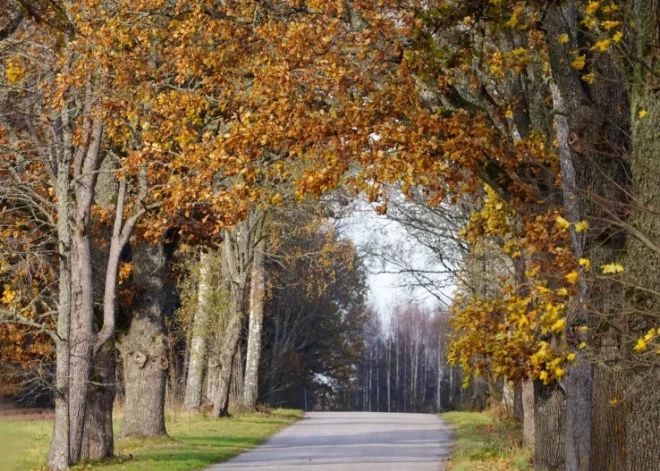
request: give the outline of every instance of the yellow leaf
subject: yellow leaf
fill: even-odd
[[[571,66],[577,70],[581,70],[583,69],[585,65],[586,57],[585,55],[581,55],[577,57],[571,62]]]
[[[560,44],[565,44],[569,42],[569,36],[566,34],[561,34],[560,36],[559,34],[558,40]]]
[[[557,294],[561,296],[567,296],[568,294],[568,292],[566,288],[561,288],[557,290]]]
[[[648,114],[648,111],[644,109],[643,109],[638,112],[638,115],[640,119],[644,119]]]
[[[644,352],[647,348],[646,342],[643,339],[639,338],[634,348],[635,351],[639,353]]]
[[[620,42],[623,37],[623,33],[619,31],[613,35],[613,41],[617,43]]]
[[[575,271],[573,271],[571,272],[565,276],[566,280],[570,283],[573,284],[577,281],[578,277],[578,273]]]
[[[621,265],[616,263],[612,263],[612,264],[601,265],[602,272],[605,274],[614,274],[619,273],[624,271],[624,267]]]
[[[584,75],[580,78],[584,81],[590,84],[593,84],[595,81],[595,75],[592,71],[591,73]]]
[[[585,342],[581,342],[578,346],[578,348],[582,350],[586,348],[586,344]]]
[[[571,353],[567,355],[567,360],[570,361],[574,361],[576,357],[577,356],[573,353]]]
[[[579,263],[580,266],[584,268],[585,271],[589,271],[591,267],[591,261],[588,259],[584,258],[580,258],[578,263]]]
[[[555,376],[559,379],[563,377],[565,375],[565,371],[562,369],[558,367],[557,367],[554,372]]]
[[[585,9],[585,12],[590,15],[592,15],[599,9],[600,3],[601,2],[590,2]]]
[[[603,40],[596,42],[591,48],[591,50],[598,50],[602,52],[607,50],[609,48],[610,44],[610,39],[603,39]]]
[[[582,221],[580,222],[575,224],[575,228],[577,232],[581,232],[585,231],[589,229],[589,225],[586,221]]]
[[[587,16],[582,22],[587,28],[591,28],[595,27],[598,23],[597,22],[593,17]]]
[[[14,292],[10,287],[9,285],[4,285],[4,289],[2,298],[0,300],[3,304],[9,304],[13,301],[15,297],[15,293]]]
[[[570,227],[570,223],[567,220],[560,216],[559,215],[556,219],[556,222],[559,227],[563,229],[567,229]]]
[[[565,325],[565,320],[563,319],[559,319],[551,326],[551,330],[555,331],[556,332],[560,332],[564,329]]]
[[[607,20],[601,22],[601,26],[603,26],[605,30],[609,31],[610,30],[620,25],[622,23],[619,21],[615,21]]]

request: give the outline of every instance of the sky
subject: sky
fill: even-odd
[[[406,232],[400,224],[376,213],[372,206],[366,203],[361,203],[351,215],[341,220],[340,225],[340,230],[343,236],[352,239],[360,252],[364,251],[370,243],[382,246],[403,241],[413,247],[412,252],[423,258],[426,249],[418,245]],[[438,307],[438,300],[422,288],[411,289],[405,286],[407,278],[403,275],[392,273],[383,273],[383,266],[375,260],[368,260],[369,272],[367,278],[369,291],[368,300],[380,314],[386,316],[391,307],[400,302],[410,299],[415,299],[418,303],[431,309]],[[385,266],[385,271],[390,271]]]

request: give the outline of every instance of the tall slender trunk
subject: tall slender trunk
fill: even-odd
[[[76,226],[76,232],[72,238],[72,314],[70,336],[70,386],[69,401],[70,423],[70,458],[73,463],[80,461],[81,457],[88,389],[90,379],[94,339],[93,334],[93,302],[91,246],[89,234],[90,228],[88,224]]]
[[[386,383],[387,393],[386,391],[387,397],[387,413],[391,412],[391,353],[392,339],[391,334],[388,337],[388,346],[386,360]]]
[[[376,345],[376,402],[376,412],[380,412],[380,378],[379,374],[380,368],[380,354],[379,347],[380,343],[378,342]]]
[[[400,412],[400,381],[399,360],[399,356],[400,340],[398,332],[398,325],[397,328],[397,336],[395,344],[396,344],[396,352],[395,357],[396,369],[395,373],[396,405],[396,412]]]
[[[575,335],[569,347],[576,358],[574,365],[568,370],[565,382],[566,401],[565,412],[565,461],[566,471],[586,471],[590,470],[592,401],[592,363],[578,346],[581,339]],[[569,137],[569,126],[567,118],[556,113],[554,118],[559,152],[564,198],[565,213],[569,222],[575,224],[581,220],[577,190],[577,178],[568,141]],[[577,327],[588,324],[588,316],[583,307],[586,303],[587,289],[585,273],[581,271],[578,283],[578,295],[572,306],[572,311],[568,318],[568,325]],[[571,226],[570,230],[573,247],[576,259],[581,259],[583,250],[581,239],[576,232],[575,226]],[[555,109],[564,111],[565,107],[559,88],[553,84],[551,90]]]
[[[253,262],[251,274],[251,284],[249,314],[249,324],[247,354],[244,387],[242,405],[247,408],[255,409],[258,397],[258,376],[261,354],[261,342],[263,323],[266,282],[265,263],[265,239],[260,229],[255,235],[257,242],[254,251]]]
[[[55,401],[55,419],[48,461],[49,468],[55,471],[60,471],[68,468],[70,460],[69,453],[69,370],[70,366],[69,347],[71,304],[71,236],[69,222],[69,207],[70,203],[69,188],[69,159],[62,159],[58,164],[56,191],[58,206],[58,221],[57,225],[58,241],[59,271],[58,314],[57,325],[56,356]]]
[[[236,295],[232,295],[233,299],[232,304],[232,311],[227,326],[219,357],[219,369],[218,382],[215,391],[215,395],[212,399],[213,404],[212,415],[216,417],[227,416],[228,412],[230,387],[233,362],[239,340],[242,314],[237,305]]]
[[[120,338],[119,347],[123,366],[125,393],[124,420],[120,431],[121,437],[146,437],[166,435],[164,410],[167,375],[169,365],[168,352],[171,343],[165,332],[163,314],[165,298],[164,292],[165,260],[162,243],[142,243],[133,251],[134,279],[139,292],[132,310],[131,322],[127,333]]]
[[[520,385],[521,393],[523,428],[523,442],[529,446],[535,446],[535,403],[534,384],[532,380],[526,380]]]
[[[190,351],[183,408],[190,411],[199,411],[202,400],[203,377],[208,333],[208,323],[210,312],[210,304],[211,288],[210,284],[211,272],[211,255],[202,251],[200,255],[200,266],[198,290],[198,302],[193,321]]]
[[[438,336],[436,351],[436,388],[435,409],[437,413],[441,412],[443,409],[441,389],[442,391],[442,380],[444,367],[442,360],[442,343],[440,339],[440,333]]]

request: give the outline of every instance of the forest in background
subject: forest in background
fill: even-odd
[[[589,1],[499,0],[305,0],[7,0],[0,5],[0,362],[5,392],[53,400],[55,420],[48,465],[53,470],[114,455],[113,406],[118,396],[125,410],[120,436],[165,436],[165,401],[218,417],[231,408],[256,409],[259,403],[365,410],[436,411],[444,407],[481,407],[487,397],[505,401],[522,424],[538,470],[656,471],[660,458],[659,328],[660,283],[660,132],[660,3],[656,0]],[[405,244],[373,245],[362,254],[332,226],[357,198],[366,198],[377,212],[397,222],[425,253],[422,261]],[[378,316],[365,305],[365,259],[368,255],[448,305],[447,312],[432,312],[405,300]]]

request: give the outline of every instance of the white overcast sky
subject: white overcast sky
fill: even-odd
[[[340,226],[342,235],[353,240],[359,250],[375,240],[381,244],[386,244],[404,240],[408,243],[415,244],[400,224],[376,213],[371,205],[364,203],[359,205],[357,210],[351,215],[341,221]],[[369,291],[369,301],[383,317],[388,317],[390,308],[397,304],[412,299],[432,309],[438,306],[438,301],[422,288],[412,290],[404,286],[406,281],[403,275],[388,273],[383,273],[380,264],[368,262],[370,268],[367,280]],[[420,246],[418,253],[421,258],[427,249]]]

